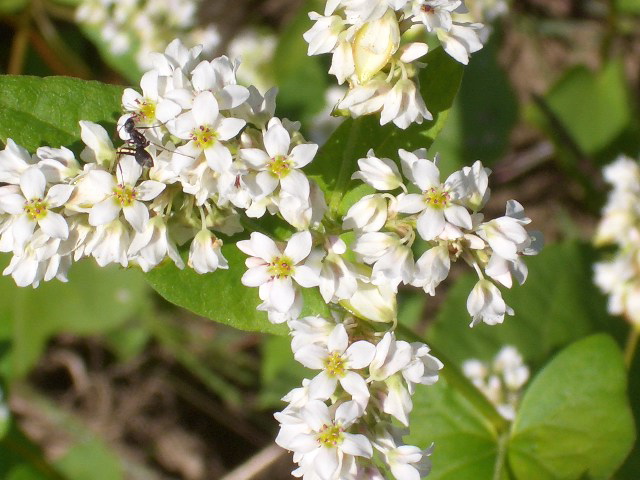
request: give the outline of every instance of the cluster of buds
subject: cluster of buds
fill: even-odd
[[[433,119],[419,92],[418,71],[424,65],[418,61],[428,52],[427,37],[436,37],[447,53],[459,62],[467,65],[470,54],[482,48],[477,32],[483,25],[476,23],[470,23],[462,0],[328,0],[323,15],[313,12],[309,14],[315,25],[303,35],[309,44],[308,55],[332,53],[332,62],[329,72],[335,75],[340,84],[347,82],[350,89],[336,107],[355,117],[381,111],[380,123],[384,125],[390,122],[403,129],[414,123]]]
[[[621,315],[636,328],[640,328],[640,211],[637,207],[640,203],[640,166],[637,161],[621,155],[617,160],[603,169],[605,180],[613,187],[603,210],[603,216],[598,227],[594,240],[597,246],[613,245],[617,248],[610,259],[594,264],[595,282],[601,290],[609,295],[608,306],[609,312],[615,315]]]
[[[529,378],[529,369],[524,363],[522,357],[514,346],[504,346],[497,354],[490,364],[474,359],[466,360],[462,366],[463,372],[473,383],[491,402],[502,416],[509,421],[514,421],[523,388]]]
[[[248,256],[242,282],[246,287],[258,287],[259,307],[272,323],[286,323],[290,329],[295,360],[321,373],[284,396],[289,405],[275,416],[282,423],[277,443],[292,451],[299,467],[293,474],[309,479],[384,479],[389,471],[396,479],[417,478],[429,471],[429,451],[401,442],[408,426],[415,386],[434,384],[442,365],[424,344],[397,340],[394,331],[397,320],[396,295],[400,284],[418,286],[431,295],[449,273],[451,263],[463,258],[480,276],[466,303],[473,323],[499,324],[511,310],[504,302],[497,284],[510,288],[514,279],[522,284],[528,272],[521,256],[538,253],[538,237],[523,228],[529,223],[520,204],[509,200],[505,216],[485,222],[480,211],[489,198],[488,170],[478,162],[455,173],[442,182],[436,162],[427,159],[425,150],[398,152],[406,184],[395,161],[370,154],[358,160],[359,170],[352,175],[377,191],[358,200],[338,223],[333,212],[329,215],[322,190],[302,171],[313,159],[319,147],[302,139],[297,123],[275,117],[275,89],[262,94],[254,87],[245,88],[236,82],[238,63],[221,56],[212,61],[200,60],[201,48],[188,49],[174,40],[163,53],[150,55],[153,66],[141,79],[141,92],[126,88],[121,99],[125,113],[118,121],[118,132],[126,144],[117,150],[107,132],[97,124],[81,120],[81,136],[86,146],[78,161],[69,149],[42,147],[33,156],[10,140],[0,158],[0,226],[0,250],[14,253],[4,274],[11,274],[19,286],[34,285],[56,277],[64,281],[71,262],[90,255],[102,266],[112,263],[149,270],[169,258],[180,268],[186,267],[178,248],[188,249],[187,265],[200,274],[228,267],[218,235],[231,237],[243,231],[243,220],[276,214],[295,231],[285,243],[257,231],[235,245]],[[305,288],[317,288],[333,316],[302,316]],[[418,245],[424,250],[416,261]]]
[[[220,36],[216,27],[212,24],[198,28],[198,11],[202,0],[167,0],[163,1],[145,0],[82,0],[76,11],[76,20],[81,24],[98,29],[102,39],[109,47],[112,53],[118,55],[123,54],[135,48],[136,62],[143,71],[153,66],[149,63],[149,54],[161,50],[174,38],[181,38],[190,46],[201,44],[209,55],[213,53],[220,43]]]

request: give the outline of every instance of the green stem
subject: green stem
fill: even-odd
[[[505,464],[509,437],[508,432],[505,431],[500,434],[498,438],[498,446],[495,464],[494,465],[492,480],[501,480]]]
[[[640,328],[633,325],[631,328],[627,341],[624,352],[624,360],[628,370],[630,369],[635,355],[640,337]]]
[[[354,152],[362,127],[364,117],[353,119],[353,124],[350,130],[349,136],[344,149],[337,178],[335,187],[331,193],[328,206],[331,217],[337,217],[339,207],[350,179],[351,168],[354,161]]]
[[[509,422],[499,414],[495,407],[484,395],[443,353],[436,348],[430,346],[431,352],[445,365],[441,371],[441,376],[446,379],[447,384],[453,388],[462,395],[474,406],[479,413],[491,423],[497,432],[506,432],[509,426]],[[398,324],[397,329],[402,337],[415,341],[424,342],[422,338],[405,326]]]

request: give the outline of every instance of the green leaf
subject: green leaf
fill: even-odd
[[[565,74],[544,98],[544,103],[550,112],[538,110],[529,112],[532,121],[560,143],[561,148],[567,148],[566,140],[557,135],[560,128],[569,136],[581,153],[589,155],[596,155],[623,134],[633,118],[632,103],[629,95],[622,62],[612,61],[604,66],[600,71],[594,72],[583,66],[576,67]]]
[[[88,438],[83,442],[75,444],[66,454],[55,462],[55,466],[70,480],[82,480],[90,478],[93,480],[121,480],[124,478],[118,457],[111,451],[106,446],[102,441],[95,437],[93,438]]]
[[[525,394],[513,425],[508,457],[511,468],[517,478],[542,480],[591,478],[608,480],[622,462],[631,448],[635,435],[632,417],[626,393],[626,372],[621,353],[613,340],[604,334],[598,334],[576,342],[564,350],[547,365],[532,382]]]
[[[510,134],[518,115],[518,107],[515,96],[505,73],[497,62],[498,48],[498,36],[494,34],[482,50],[474,54],[470,64],[466,67],[459,93],[451,110],[448,121],[431,148],[431,152],[440,154],[440,169],[444,172],[453,172],[480,159],[485,165],[491,165],[503,155],[508,145]]]
[[[616,7],[620,12],[632,14],[640,14],[640,0],[616,0]]]
[[[443,48],[437,48],[426,56],[427,67],[423,69],[420,75],[420,89],[429,110],[433,116],[433,121],[424,121],[422,125],[415,124],[404,130],[392,125],[381,126],[379,115],[369,115],[355,120],[349,119],[343,122],[320,150],[316,157],[306,170],[307,174],[316,181],[326,194],[328,204],[333,214],[343,215],[358,198],[366,193],[366,188],[362,187],[362,182],[350,182],[351,175],[358,169],[357,160],[364,157],[369,149],[373,149],[378,156],[388,157],[398,163],[398,149],[402,148],[410,151],[420,148],[428,148],[443,127],[462,79],[463,67],[444,52]],[[356,188],[360,196],[351,194]]]
[[[0,341],[7,341],[9,347],[0,358],[0,373],[8,379],[14,379],[26,375],[39,358],[50,336],[63,332],[86,334],[105,332],[121,326],[127,319],[140,314],[150,304],[149,290],[141,273],[135,270],[125,271],[117,267],[98,268],[92,261],[86,260],[73,265],[70,271],[68,284],[56,280],[42,284],[36,289],[18,288],[10,277],[0,277],[0,298],[6,299],[0,302]]]
[[[0,3],[0,14],[10,14],[15,13],[25,8],[29,1],[30,0],[2,0]]]
[[[39,448],[35,445],[20,431],[12,420],[9,431],[0,441],[0,478],[7,480],[67,480],[53,467],[45,460],[42,453]]]
[[[428,479],[433,480],[494,480],[494,470],[498,454],[498,434],[491,425],[467,399],[447,384],[442,376],[435,385],[426,387],[420,385],[413,398],[413,410],[410,418],[411,432],[405,442],[425,448],[435,442],[435,447],[432,455],[433,467]]]
[[[274,55],[272,67],[279,93],[277,105],[278,115],[302,121],[303,125],[325,106],[325,91],[329,82],[328,74],[320,56],[307,56],[308,45],[303,38],[303,33],[312,27],[312,22],[308,17],[308,12],[314,9],[314,2],[305,2],[292,20],[281,33]]]
[[[266,313],[255,309],[261,302],[258,296],[258,289],[245,287],[240,280],[246,269],[244,262],[247,256],[232,245],[223,245],[222,251],[229,264],[229,269],[201,275],[189,268],[182,270],[169,263],[155,268],[147,274],[147,279],[156,291],[169,301],[210,319],[243,330],[282,334],[287,332],[285,326],[272,324],[268,321]],[[317,289],[303,289],[304,303],[303,315],[318,314],[328,314],[327,308]]]
[[[0,140],[6,143],[7,138],[11,138],[17,143],[33,153],[38,147],[46,145],[56,148],[66,146],[78,151],[81,147],[79,120],[87,120],[99,123],[112,129],[120,113],[120,104],[123,88],[95,82],[63,77],[0,76]]]
[[[524,258],[530,270],[526,283],[521,286],[516,285],[510,290],[502,289],[505,300],[515,311],[515,316],[506,316],[503,324],[492,326],[481,324],[472,329],[468,326],[471,318],[466,310],[466,300],[477,279],[475,275],[468,274],[460,278],[448,293],[435,323],[428,333],[428,341],[445,353],[458,365],[468,358],[478,358],[485,361],[491,360],[503,345],[516,346],[528,364],[535,366],[540,365],[554,352],[579,338],[598,330],[605,330],[622,334],[625,328],[622,322],[609,316],[606,311],[606,299],[592,283],[592,265],[597,257],[592,247],[571,242],[562,244],[546,246],[538,256]]]

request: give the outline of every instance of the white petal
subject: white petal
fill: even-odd
[[[135,188],[136,194],[136,198],[142,201],[148,201],[153,199],[157,197],[167,186],[163,183],[152,180],[146,180],[139,185]]]
[[[424,240],[432,240],[438,236],[443,231],[445,224],[444,215],[442,211],[427,207],[419,217],[417,221],[417,228],[420,235]]]
[[[360,340],[350,345],[344,354],[348,357],[348,367],[351,369],[360,369],[369,365],[374,357],[376,349],[374,345],[368,341]]]
[[[73,185],[61,184],[57,184],[50,187],[45,198],[49,208],[53,208],[58,207],[64,204],[69,198],[73,192],[75,187]]]
[[[54,238],[67,239],[69,232],[67,223],[64,217],[57,213],[49,211],[43,218],[38,221],[40,228],[48,235]]]
[[[146,206],[141,202],[137,201],[133,201],[132,205],[123,207],[123,213],[126,219],[134,229],[138,232],[143,232],[147,223],[149,219],[149,212]]]
[[[89,224],[93,226],[103,225],[112,221],[117,217],[121,209],[120,205],[115,200],[112,195],[93,205],[89,213]]]
[[[289,152],[290,140],[290,136],[287,130],[279,123],[273,123],[264,135],[264,142],[266,150],[270,157],[275,157],[279,155],[286,156]]]
[[[20,187],[24,195],[27,200],[38,199],[43,199],[46,185],[46,179],[43,173],[37,167],[30,167],[25,170],[20,177]]]

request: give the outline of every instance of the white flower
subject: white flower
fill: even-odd
[[[137,232],[133,238],[127,252],[130,260],[136,261],[142,270],[146,272],[157,266],[167,255],[172,259],[178,268],[183,269],[184,263],[173,241],[170,237],[165,220],[162,216],[156,215],[145,223],[143,232]]]
[[[219,268],[224,269],[228,269],[228,263],[221,251],[222,241],[215,236],[212,232],[207,229],[201,229],[192,241],[189,252],[188,265],[198,273],[202,274],[212,272]]]
[[[39,160],[37,166],[44,174],[48,183],[60,183],[78,175],[81,171],[81,167],[79,163],[76,159],[72,151],[64,147],[59,148],[43,147],[37,148],[37,156]]]
[[[11,138],[7,138],[6,142],[6,146],[4,150],[0,151],[0,183],[6,183],[16,185],[20,183],[20,177],[25,170],[37,162],[37,158],[31,156],[27,150],[14,142]]]
[[[481,322],[483,322],[489,325],[494,325],[503,322],[505,314],[513,315],[513,310],[505,303],[499,290],[492,282],[486,279],[481,279],[476,283],[467,300],[467,309],[470,315],[473,317],[470,326],[474,326]]]
[[[124,90],[122,98],[122,104],[125,110],[132,113],[137,123],[147,126],[153,126],[158,122],[163,124],[175,118],[181,111],[180,105],[162,96],[165,94],[168,88],[166,77],[161,77],[157,70],[150,70],[143,75],[140,81],[140,86],[142,90],[142,95],[133,89],[129,88]]]
[[[258,171],[248,185],[256,197],[269,196],[279,185],[282,191],[306,201],[308,200],[310,193],[309,181],[304,173],[300,169],[310,163],[317,152],[318,146],[314,144],[302,144],[291,147],[291,137],[289,133],[282,125],[280,121],[274,118],[269,123],[267,131],[263,134],[264,150],[257,148],[240,149],[240,156],[251,168]]]
[[[26,169],[20,176],[20,192],[15,191],[0,195],[0,210],[18,217],[10,224],[13,240],[13,249],[15,254],[22,250],[38,225],[46,236],[65,240],[68,236],[68,227],[64,216],[51,210],[63,205],[69,198],[74,188],[72,185],[60,184],[51,186],[45,196],[46,186],[46,180],[44,174],[37,167],[33,166]]]
[[[425,292],[432,296],[435,296],[435,288],[448,276],[450,268],[450,258],[448,246],[445,244],[437,245],[427,250],[418,260],[415,265],[415,275],[411,285],[423,288]]]
[[[531,238],[523,226],[530,223],[530,219],[524,217],[524,211],[521,205],[514,200],[510,200],[507,204],[507,210],[506,215],[482,224],[477,231],[478,235],[485,240],[489,244],[493,251],[505,259],[514,261],[518,259],[518,254],[524,251],[531,243]]]
[[[441,29],[448,32],[453,26],[453,22],[451,14],[463,3],[459,0],[413,0],[412,7],[413,21],[423,23],[428,32],[432,32]]]
[[[295,353],[295,359],[308,368],[323,371],[311,380],[309,387],[311,397],[323,400],[328,399],[334,392],[338,383],[350,394],[355,402],[365,408],[369,398],[369,391],[364,379],[360,374],[353,371],[362,369],[368,366],[375,354],[375,345],[363,340],[357,341],[349,345],[349,338],[344,325],[338,324],[329,336],[326,346],[313,344],[301,347]]]
[[[321,480],[333,480],[341,469],[343,463],[349,463],[353,456],[370,458],[373,452],[371,444],[365,435],[348,433],[348,430],[360,416],[362,410],[353,402],[342,403],[336,409],[331,409],[320,400],[312,400],[303,408],[297,416],[301,425],[296,426],[294,422],[289,421],[293,426],[294,431],[289,435],[279,435],[275,442],[280,446],[297,454],[300,464],[304,466],[304,472],[312,475]],[[275,417],[280,421],[282,416]],[[280,428],[287,428],[286,424]]]
[[[110,223],[97,226],[91,238],[87,243],[85,249],[85,253],[94,257],[99,266],[103,267],[111,263],[118,263],[124,267],[128,266],[128,257],[127,252],[130,242],[130,230],[118,218]]]
[[[476,52],[482,48],[482,44],[476,32],[481,26],[481,24],[460,25],[454,24],[448,32],[440,28],[436,31],[438,38],[442,44],[445,51],[453,58],[464,65],[468,64],[470,53]]]
[[[308,316],[306,317],[290,321],[288,325],[291,331],[292,339],[291,347],[294,353],[300,348],[304,346],[313,344],[326,345],[329,336],[336,326],[336,322],[319,316]]]
[[[362,257],[365,263],[374,264],[371,276],[371,282],[375,285],[387,285],[395,292],[399,283],[409,284],[412,280],[414,275],[414,260],[412,251],[395,233],[377,232],[366,232],[356,238],[352,246],[352,250]]]
[[[420,213],[417,220],[417,229],[421,237],[426,240],[433,240],[443,233],[447,223],[457,227],[468,229],[472,228],[471,216],[463,204],[466,193],[461,184],[455,180],[459,177],[453,173],[444,183],[440,183],[440,171],[434,162],[418,157],[413,153],[400,149],[399,151],[405,176],[418,186],[422,192],[421,194],[407,194],[398,199],[398,211],[411,214]]]
[[[346,230],[350,229],[357,230],[361,230],[365,232],[372,232],[380,230],[387,221],[387,197],[382,194],[371,194],[363,197],[350,207],[343,219],[342,227]]]
[[[375,285],[358,280],[358,286],[355,292],[350,299],[341,300],[339,303],[349,311],[358,317],[376,322],[393,323],[397,322],[397,313],[396,294],[393,289],[386,285]]]
[[[358,165],[360,169],[352,175],[351,179],[360,179],[377,190],[382,191],[394,190],[402,185],[402,180],[397,165],[391,160],[387,158],[377,158],[371,148],[367,154],[367,158],[362,158],[358,160]]]
[[[109,135],[103,127],[95,123],[87,121],[80,121],[81,135],[81,139],[88,146],[81,152],[80,157],[84,162],[91,163],[96,163],[103,166],[110,167],[116,158],[116,151]]]
[[[387,332],[383,337],[376,345],[376,349],[374,357],[369,366],[369,380],[378,381],[383,381],[407,367],[412,359],[412,347],[407,341],[396,341],[394,332]]]
[[[393,87],[385,96],[379,124],[384,125],[392,121],[398,128],[406,129],[413,123],[421,124],[423,119],[432,120],[433,116],[428,110],[420,93],[412,79],[404,78],[397,81]]]
[[[327,254],[323,261],[320,276],[320,282],[319,286],[321,294],[326,303],[350,298],[355,292],[357,288],[357,278],[362,280],[365,278],[357,272],[355,266],[349,262],[343,259],[342,255],[346,253],[346,243],[338,237],[334,236],[329,236],[326,243]]]
[[[192,73],[192,82],[195,92],[208,91],[212,92],[221,110],[226,110],[237,107],[246,101],[249,97],[249,91],[245,86],[237,85],[236,74],[240,62],[233,62],[225,56],[220,56],[211,61],[203,61],[195,67]]]
[[[254,287],[259,287],[259,297],[279,312],[284,313],[293,305],[296,289],[292,280],[306,288],[318,285],[319,280],[317,271],[302,263],[311,254],[312,238],[309,231],[294,233],[284,249],[280,247],[272,240],[264,234],[257,232],[253,232],[249,240],[244,240],[237,243],[238,249],[251,256],[246,260],[246,264],[249,269],[242,277],[242,282],[245,286]]]
[[[336,46],[341,33],[345,27],[345,22],[340,16],[322,16],[315,12],[309,12],[309,18],[315,22],[311,29],[304,33],[303,37],[309,45],[308,52],[309,56],[331,52]]]
[[[361,84],[365,83],[374,77],[380,70],[386,66],[393,55],[398,49],[400,41],[400,31],[397,18],[393,11],[385,9],[386,13],[377,19],[366,23],[358,30],[354,38],[353,45],[353,57],[355,65],[355,69],[358,80]]]
[[[218,103],[210,91],[205,91],[198,94],[193,101],[192,109],[176,118],[175,123],[167,126],[175,136],[184,140],[190,140],[187,144],[180,147],[175,151],[195,159],[203,152],[211,169],[217,172],[225,172],[230,168],[232,161],[232,155],[227,146],[222,143],[235,137],[245,125],[245,121],[238,118],[226,118],[219,113]]]
[[[121,159],[116,170],[117,182],[109,172],[97,171],[93,173],[99,180],[100,193],[104,198],[92,206],[89,213],[89,223],[94,226],[107,224],[117,218],[121,210],[127,222],[138,232],[143,232],[149,219],[149,212],[143,201],[149,201],[157,197],[165,189],[165,184],[151,180],[147,180],[136,185],[142,173],[142,168],[133,157],[127,156]]]

